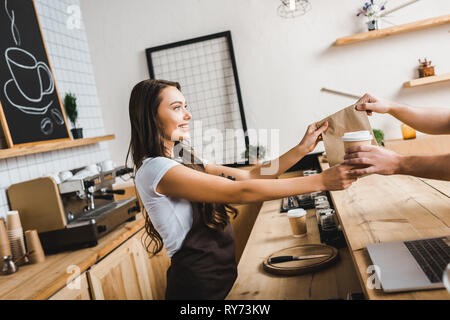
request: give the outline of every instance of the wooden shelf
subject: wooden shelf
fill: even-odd
[[[349,36],[337,39],[334,44],[336,46],[340,46],[358,42],[360,42],[380,38],[403,33],[425,29],[442,25],[450,23],[450,14],[442,16],[431,18],[415,22],[372,31],[361,33],[356,34]]]
[[[52,151],[70,148],[83,146],[97,143],[103,141],[111,140],[115,139],[115,134],[101,136],[97,137],[78,139],[38,144],[27,146],[7,148],[8,149],[0,149],[0,159],[2,159],[21,156],[39,153]]]
[[[408,87],[409,88],[414,87],[427,85],[435,83],[445,82],[446,81],[450,81],[450,72],[446,74],[438,75],[425,77],[408,81],[403,84],[404,87]]]

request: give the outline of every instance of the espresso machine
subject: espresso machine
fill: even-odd
[[[73,177],[59,183],[52,177],[43,177],[11,185],[7,192],[11,210],[18,210],[23,229],[37,229],[45,254],[55,253],[63,251],[95,246],[100,238],[113,230],[122,222],[135,220],[135,216],[140,210],[138,199],[134,197],[127,199],[115,200],[114,194],[124,194],[124,190],[115,190],[113,186],[117,177],[127,174],[132,170],[122,166],[111,170],[97,173],[87,172],[81,168],[71,170]]]

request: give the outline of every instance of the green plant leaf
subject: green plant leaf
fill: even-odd
[[[66,113],[75,128],[76,128],[76,121],[78,117],[77,106],[76,100],[77,100],[76,96],[69,92],[65,94],[64,101],[65,102],[63,102]]]
[[[378,145],[382,145],[384,141],[384,132],[382,130],[378,129],[373,129],[373,132],[376,140],[378,144]]]

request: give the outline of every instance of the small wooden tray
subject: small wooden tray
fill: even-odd
[[[267,272],[273,274],[287,276],[298,275],[310,272],[313,272],[326,267],[337,261],[339,251],[335,248],[327,245],[319,244],[305,244],[283,249],[273,253],[264,260],[263,265],[263,269]],[[271,264],[268,262],[269,258],[280,256],[299,256],[320,255],[323,254],[328,255],[324,257],[306,260],[298,260]]]

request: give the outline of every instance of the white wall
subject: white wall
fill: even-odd
[[[79,28],[68,28],[66,23],[69,17],[67,8],[72,5],[79,6],[79,0],[35,0],[36,8],[49,59],[55,78],[55,82],[62,100],[65,93],[70,91],[76,94],[78,107],[79,118],[76,125],[82,127],[84,137],[91,137],[104,135],[105,131],[103,126],[102,111],[99,104],[84,25],[81,19]],[[37,178],[48,173],[74,169],[79,167],[109,159],[109,151],[106,141],[98,144],[30,155],[5,159],[0,159],[0,218],[5,216],[9,209],[5,190],[12,184]],[[3,140],[3,134],[0,126],[0,140]]]
[[[328,94],[320,91],[322,87],[358,94],[369,92],[379,96],[418,106],[450,106],[450,87],[448,83],[410,89],[401,87],[404,82],[416,77],[417,59],[426,57],[435,63],[437,73],[450,73],[450,25],[339,47],[330,46],[338,38],[365,30],[364,19],[355,17],[357,10],[365,0],[310,0],[313,9],[305,15],[294,19],[281,19],[276,12],[280,0],[80,0],[87,32],[106,131],[116,133],[117,139],[109,145],[113,160],[123,164],[128,146],[130,135],[128,112],[128,100],[132,87],[139,81],[149,77],[145,55],[146,48],[227,30],[231,30],[247,123],[248,128],[280,128],[280,153],[284,152],[300,141],[308,124],[321,119],[353,103],[352,99]],[[450,13],[450,0],[423,0],[391,15],[389,20],[397,25]],[[376,115],[371,120],[373,128],[383,129],[387,139],[401,138],[399,122],[387,116]],[[405,1],[390,0],[387,7],[392,7]]]

